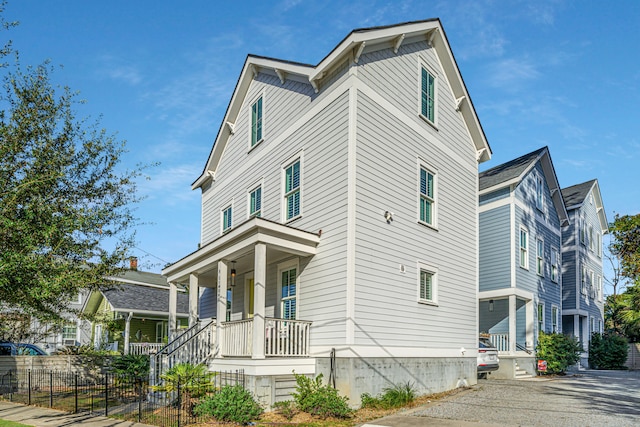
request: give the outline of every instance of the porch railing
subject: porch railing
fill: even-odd
[[[247,319],[245,320],[226,322],[222,324],[224,337],[223,342],[223,356],[232,357],[249,357],[252,355],[253,343],[253,319]]]
[[[265,356],[309,357],[309,345],[311,322],[309,321],[278,319],[267,319],[265,328],[266,332],[266,347]]]
[[[490,334],[490,340],[493,345],[498,351],[502,351],[506,352],[509,351],[509,333],[501,333],[499,334]]]
[[[129,343],[129,354],[134,355],[150,355],[155,354],[166,345],[162,343]]]

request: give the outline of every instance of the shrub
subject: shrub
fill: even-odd
[[[274,410],[290,421],[298,413],[298,409],[293,401],[288,400],[284,401],[276,402],[272,405]]]
[[[410,382],[405,383],[407,384],[400,384],[385,388],[382,394],[376,397],[372,397],[369,393],[363,393],[361,396],[361,406],[363,407],[389,409],[405,406],[414,401],[416,396],[415,390]]]
[[[261,415],[263,411],[261,407],[254,399],[252,395],[240,385],[231,386],[226,384],[216,393],[201,400],[195,407],[194,412],[198,415],[211,416],[219,421],[228,422],[232,422],[240,424],[247,424]]]
[[[296,404],[300,410],[324,419],[328,417],[342,418],[346,418],[350,416],[352,412],[347,403],[347,398],[343,396],[339,396],[337,390],[328,385],[324,386],[322,383],[322,373],[313,379],[303,375],[294,374],[296,381],[296,392],[292,394]]]
[[[547,364],[547,373],[554,374],[564,374],[569,366],[573,365],[579,361],[580,355],[583,350],[580,344],[575,338],[558,333],[554,333],[548,334],[541,332],[538,339],[538,344],[536,348],[537,358],[546,360]]]
[[[163,384],[150,387],[153,391],[170,392],[180,391],[180,396],[178,396],[182,404],[183,409],[190,412],[194,406],[194,400],[203,396],[213,390],[212,380],[215,374],[208,371],[207,367],[203,364],[195,365],[188,363],[179,363],[160,375]]]
[[[137,377],[145,377],[149,374],[150,368],[150,358],[146,355],[122,355],[114,358],[111,365],[113,372],[118,375]]]
[[[626,339],[622,336],[596,333],[592,333],[591,340],[589,346],[589,366],[593,369],[626,369],[625,364],[628,354],[628,344]]]

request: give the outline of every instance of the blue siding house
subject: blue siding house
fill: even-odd
[[[569,223],[562,227],[562,263],[563,285],[562,308],[562,328],[565,333],[570,334],[580,340],[585,351],[582,363],[586,362],[589,342],[592,332],[603,332],[603,304],[602,236],[608,232],[608,225],[598,182],[596,179],[563,189],[561,193],[569,215]]]
[[[562,287],[561,283],[562,241],[561,227],[569,225],[568,216],[548,148],[545,147],[483,172],[479,176],[479,332],[489,334],[492,341],[501,353],[501,368],[497,376],[512,377],[523,370],[532,373],[536,372],[532,352],[536,345],[539,332],[561,332]]]

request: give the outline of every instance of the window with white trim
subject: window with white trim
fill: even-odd
[[[543,276],[544,276],[544,243],[542,239],[538,239],[537,241],[536,262],[536,271],[538,275]]]
[[[595,299],[596,295],[595,289],[596,285],[594,278],[594,272],[595,271],[591,270],[589,272],[589,287],[590,295],[592,299]]]
[[[231,321],[232,307],[233,293],[231,288],[228,288],[227,291],[226,301],[226,305],[225,318],[227,322]]]
[[[559,310],[557,306],[553,305],[552,306],[551,316],[552,324],[552,333],[558,333],[559,331],[558,327],[559,319]]]
[[[603,297],[602,288],[602,278],[599,274],[597,277],[597,287],[596,291],[597,293],[597,297],[598,301],[602,301]]]
[[[436,192],[435,185],[435,173],[428,169],[422,167],[420,168],[419,197],[419,221],[430,226],[435,226],[435,208],[436,204],[435,193]]]
[[[544,185],[543,180],[541,176],[537,176],[536,179],[536,206],[539,210],[543,210],[544,204]]]
[[[258,185],[258,186],[254,188],[249,192],[249,196],[248,200],[249,206],[248,213],[249,211],[249,217],[261,217],[262,193],[262,185]]]
[[[586,267],[582,264],[581,273],[581,293],[584,295],[588,294],[587,293],[587,280],[586,275],[587,277],[587,271]]]
[[[435,97],[435,76],[423,66],[421,69],[421,115],[432,123],[435,123],[435,108],[436,104]]]
[[[301,215],[301,162],[299,158],[284,168],[284,216],[286,222]]]
[[[594,231],[592,225],[589,225],[588,232],[588,240],[589,248],[593,253],[595,249]]]
[[[232,228],[232,205],[229,205],[221,210],[221,225],[222,233],[224,233],[228,231]]]
[[[437,303],[437,275],[435,269],[430,268],[423,266],[419,266],[419,274],[418,301],[422,303],[435,304]]]
[[[537,310],[538,331],[540,332],[544,332],[544,304],[542,303],[538,303]]]
[[[559,281],[559,263],[560,255],[558,250],[554,248],[552,248],[551,255],[551,280],[556,283],[560,282]]]
[[[600,232],[596,231],[596,252],[599,257],[602,257],[602,245],[601,236]]]
[[[598,322],[598,331],[599,333],[603,333],[603,323],[601,319],[599,319]]]
[[[251,148],[263,140],[263,98],[261,95],[251,106]]]
[[[520,230],[519,237],[520,259],[519,263],[521,268],[528,269],[528,231],[522,227]]]
[[[281,308],[281,317],[284,319],[288,319],[292,320],[296,319],[297,303],[297,285],[296,281],[297,277],[297,268],[293,268],[287,269],[280,272],[281,288],[280,286],[281,292],[280,300]]]
[[[70,322],[64,324],[62,330],[62,339],[65,340],[76,340],[77,338],[77,324],[75,323]]]
[[[581,217],[580,220],[579,224],[580,242],[584,245],[585,245],[586,235],[586,225],[584,217]]]
[[[590,335],[594,333],[596,331],[595,328],[595,319],[592,315],[590,318]]]

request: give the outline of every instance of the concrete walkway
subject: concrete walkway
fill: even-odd
[[[0,419],[17,422],[31,426],[40,427],[52,427],[78,425],[89,427],[152,427],[145,424],[122,421],[101,416],[96,416],[86,413],[72,414],[52,409],[23,405],[4,401],[0,401]]]

